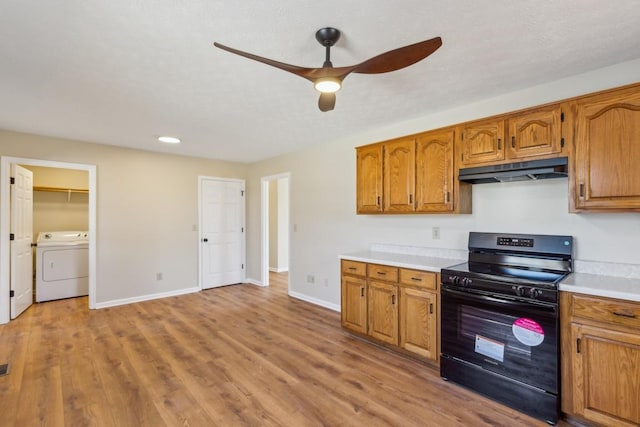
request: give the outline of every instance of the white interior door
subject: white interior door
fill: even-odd
[[[33,280],[32,276],[33,266],[31,244],[33,240],[33,172],[13,163],[12,170],[13,183],[11,187],[11,199],[10,232],[14,239],[10,241],[10,288],[13,295],[11,299],[11,319],[15,318],[30,306],[33,300]]]
[[[205,289],[244,282],[245,277],[244,261],[245,255],[244,220],[245,216],[244,199],[244,181],[206,178],[201,180],[200,204],[201,208],[200,224],[201,236],[201,287]]]

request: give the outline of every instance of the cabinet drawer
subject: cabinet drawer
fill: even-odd
[[[415,270],[401,268],[399,271],[399,282],[403,284],[414,286],[427,289],[437,289],[436,274],[437,273]]]
[[[617,324],[636,328],[640,328],[640,303],[638,303],[581,295],[572,295],[573,316],[583,318]]]
[[[398,282],[398,268],[394,267],[387,266],[374,264],[368,264],[368,278],[374,278],[386,281],[394,282]]]
[[[341,269],[342,274],[348,274],[360,276],[366,276],[366,263],[347,260],[342,260]]]

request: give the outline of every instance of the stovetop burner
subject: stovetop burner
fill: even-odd
[[[460,292],[467,292],[491,296],[500,296],[527,302],[557,303],[557,284],[572,271],[572,236],[532,235],[480,233],[471,232],[469,236],[469,261],[443,269],[441,275],[443,287]]]
[[[557,285],[567,274],[566,272],[548,271],[521,268],[510,266],[491,264],[465,262],[454,266],[449,267],[446,269],[455,271],[459,274],[463,274],[468,277],[479,277],[501,281],[515,282],[523,284],[528,284],[544,286],[547,285]]]

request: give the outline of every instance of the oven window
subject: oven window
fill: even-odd
[[[551,392],[557,392],[558,376],[558,367],[557,316],[555,311],[511,301],[482,298],[468,293],[455,293],[444,289],[441,293],[441,347],[443,356],[457,359]]]
[[[504,358],[500,354],[508,353],[511,358],[520,359],[526,361],[531,361],[531,347],[520,342],[513,334],[512,326],[517,319],[516,317],[495,312],[467,305],[461,305],[459,312],[459,338],[463,340],[472,340],[476,342],[475,352],[479,353],[502,362]],[[500,346],[504,346],[501,351]]]

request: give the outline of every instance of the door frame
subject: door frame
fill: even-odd
[[[289,279],[291,276],[291,255],[292,251],[291,246],[291,229],[290,225],[291,221],[291,173],[288,172],[279,174],[267,176],[261,178],[261,282],[260,286],[269,287],[269,185],[270,181],[276,181],[280,179],[288,179],[289,183],[287,197],[289,201],[288,205],[289,215],[289,223],[288,244],[289,248],[288,253],[288,260],[287,264],[289,269]],[[287,293],[290,294],[290,280],[288,280],[287,287]]]
[[[89,281],[88,300],[90,309],[96,309],[96,291],[97,287],[96,272],[96,202],[97,198],[96,171],[95,165],[16,157],[6,156],[0,156],[0,163],[0,324],[8,323],[10,319],[10,301],[9,297],[10,285],[10,242],[9,238],[10,230],[10,164],[17,164],[27,166],[37,166],[88,171],[89,181],[89,216],[88,221],[89,243]]]
[[[242,200],[242,220],[243,236],[241,244],[242,248],[242,264],[244,265],[243,274],[243,282],[246,281],[247,272],[246,253],[246,242],[247,238],[246,221],[246,181],[243,179],[227,178],[208,176],[202,176],[198,175],[198,220],[197,233],[198,255],[198,287],[201,292],[203,289],[203,258],[202,237],[201,232],[203,228],[202,207],[202,185],[204,181],[211,180],[241,183],[243,186],[245,193]]]

